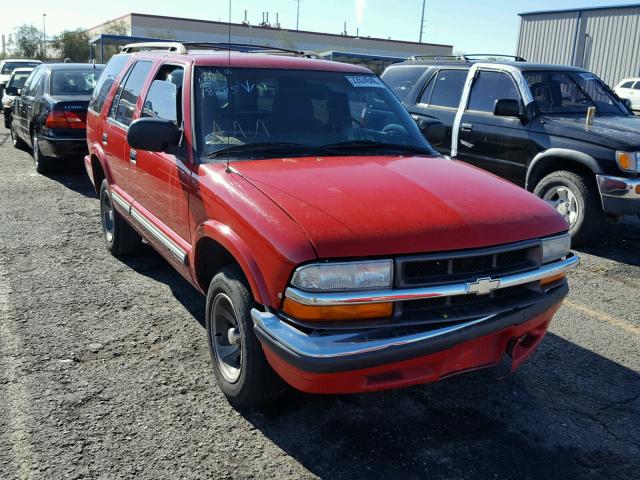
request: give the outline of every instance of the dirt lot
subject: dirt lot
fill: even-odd
[[[633,219],[606,228],[605,242],[581,254],[584,263],[571,277],[572,292],[538,352],[516,375],[498,383],[493,372],[485,371],[454,378],[441,383],[379,394],[323,397],[291,393],[276,406],[261,410],[238,412],[229,406],[216,387],[209,366],[203,322],[203,299],[151,249],[124,262],[111,257],[103,247],[99,229],[99,205],[82,170],[48,177],[36,175],[28,152],[14,151],[5,129],[0,129],[0,478],[60,479],[65,478],[376,478],[429,479],[638,478],[640,467],[640,223]]]

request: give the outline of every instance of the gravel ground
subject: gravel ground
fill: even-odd
[[[464,479],[638,478],[640,465],[640,316],[636,305],[640,282],[640,224],[635,219],[606,227],[606,241],[583,253],[583,266],[571,275],[572,291],[538,352],[517,374],[498,382],[493,371],[476,372],[434,384],[385,393],[351,396],[311,396],[292,392],[275,407],[239,412],[230,407],[216,387],[209,365],[203,321],[203,298],[150,249],[124,262],[110,256],[101,243],[99,224],[99,205],[82,170],[48,177],[36,175],[29,154],[13,149],[6,129],[0,129],[0,479],[125,478],[397,478]]]

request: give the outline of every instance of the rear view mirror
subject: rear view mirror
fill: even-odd
[[[139,118],[130,124],[127,134],[127,140],[130,146],[135,149],[158,152],[165,152],[172,153],[179,142],[181,133],[177,126],[170,120],[159,118]]]
[[[447,131],[445,125],[441,122],[432,118],[423,118],[419,117],[415,119],[417,125],[430,144],[435,147],[441,146],[445,143],[447,136]]]
[[[19,96],[20,94],[20,89],[14,86],[10,86],[5,88],[5,93],[10,96]]]
[[[494,112],[493,112],[495,116],[512,117],[520,118],[523,114],[519,100],[509,99],[500,99],[495,101]]]

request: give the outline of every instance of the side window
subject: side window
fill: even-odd
[[[640,81],[638,82],[636,82],[633,88],[636,90],[640,90]]]
[[[468,74],[468,70],[441,70],[438,74],[434,83],[433,91],[429,105],[436,106],[454,108],[458,108],[465,82]]]
[[[152,66],[152,62],[144,61],[138,61],[132,68],[123,85],[120,90],[116,100],[114,100],[115,110],[112,107],[112,114],[114,119],[118,122],[126,126],[130,124],[132,120],[138,98],[143,85]]]
[[[423,104],[428,105],[436,82],[437,73],[436,75],[432,75],[427,84],[420,97],[418,101],[419,104]]]
[[[633,88],[634,83],[633,81],[629,81],[622,84],[620,88]]]
[[[48,81],[48,74],[43,69],[43,73],[40,77],[37,84],[34,89],[34,94],[32,94],[36,97],[40,97],[44,94],[46,82]]]
[[[37,87],[39,81],[43,74],[43,69],[36,69],[30,77],[21,95],[28,97],[33,96]]]
[[[108,94],[116,78],[125,65],[129,57],[128,55],[115,55],[109,61],[99,78],[95,86],[89,105],[89,109],[97,113],[100,113],[106,100]]]
[[[142,117],[151,117],[167,119],[173,121],[176,125],[180,127],[182,123],[182,95],[184,71],[183,67],[171,65],[163,65],[154,78],[143,105]]]
[[[500,99],[520,100],[520,96],[515,84],[511,77],[506,73],[490,71],[480,71],[474,82],[472,87],[467,110],[478,111],[480,112],[493,113],[496,101]]]

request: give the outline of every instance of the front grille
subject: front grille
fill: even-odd
[[[442,254],[399,258],[397,262],[396,287],[405,287],[428,286],[464,281],[472,281],[484,276],[497,277],[516,273],[537,268],[541,262],[541,255],[539,243],[534,241],[500,247]]]

